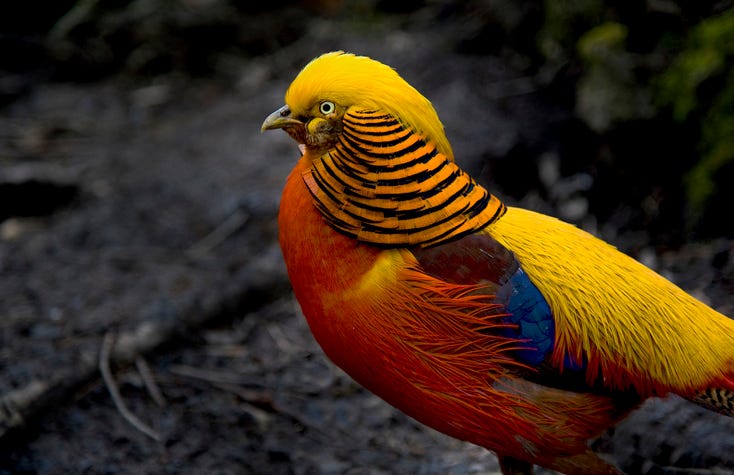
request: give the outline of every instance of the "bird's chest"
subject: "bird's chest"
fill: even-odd
[[[302,171],[306,166],[306,160],[302,159],[288,178],[283,192],[278,219],[280,243],[290,280],[299,301],[319,301],[332,294],[339,294],[351,287],[371,268],[381,251],[373,247],[361,244],[355,240],[336,231],[328,225],[323,217],[314,205],[313,199],[302,179]]]
[[[297,299],[316,339],[330,357],[341,366],[352,365],[354,350],[361,342],[372,338],[367,331],[376,331],[374,327],[365,322],[367,314],[379,305],[377,301],[382,297],[372,292],[359,292],[360,287],[367,275],[375,274],[375,263],[379,261],[382,250],[359,243],[329,227],[320,213],[314,206],[312,197],[301,179],[301,171],[305,165],[303,158],[288,179],[284,190],[279,213],[279,239],[290,281]]]

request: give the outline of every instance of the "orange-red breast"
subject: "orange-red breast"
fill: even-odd
[[[506,205],[479,185],[456,164],[442,125],[430,102],[389,67],[369,58],[335,51],[316,58],[301,71],[287,90],[285,104],[266,119],[261,129],[284,129],[302,146],[303,154],[288,178],[279,210],[280,242],[293,289],[313,333],[327,355],[359,383],[414,418],[446,434],[481,445],[497,453],[504,473],[522,473],[536,464],[570,474],[611,474],[619,471],[588,449],[588,442],[616,423],[647,397],[676,393],[723,414],[734,416],[734,322],[699,301],[653,271],[582,230],[551,217]]]

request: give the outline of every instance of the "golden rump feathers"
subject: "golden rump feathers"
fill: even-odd
[[[324,54],[314,59],[303,68],[286,92],[285,101],[295,114],[306,114],[321,102],[327,100],[345,108],[354,107],[364,110],[381,110],[397,118],[405,125],[434,143],[439,151],[453,161],[453,154],[442,124],[430,101],[407,82],[391,67],[365,56],[359,56],[341,51],[337,51]]]

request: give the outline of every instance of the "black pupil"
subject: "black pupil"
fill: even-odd
[[[322,106],[322,112],[326,114],[330,113],[333,109],[333,106],[329,103],[323,103]]]

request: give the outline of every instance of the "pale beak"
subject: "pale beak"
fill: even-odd
[[[261,127],[261,133],[267,130],[280,129],[286,129],[295,126],[304,126],[303,122],[291,116],[291,111],[288,105],[284,105],[284,106],[273,112],[266,118]]]

